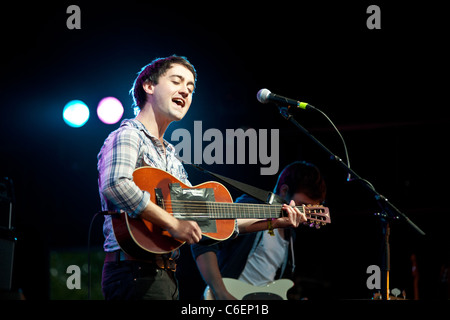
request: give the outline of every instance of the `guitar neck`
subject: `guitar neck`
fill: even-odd
[[[264,219],[277,218],[281,217],[283,213],[281,205],[250,204],[244,203],[219,203],[211,202],[207,203],[208,209],[213,219],[231,219],[235,218],[248,219]],[[300,212],[303,212],[303,207],[299,206]]]
[[[281,205],[260,204],[240,203],[231,203],[204,201],[192,201],[172,200],[163,204],[163,208],[169,211],[177,218],[186,219],[191,219],[202,218],[218,220],[223,219],[271,219],[278,218],[284,215]],[[304,213],[309,221],[315,221],[323,224],[330,223],[329,210],[325,207],[316,205],[314,206],[295,206],[302,213]]]
[[[196,217],[205,217],[215,219],[234,219],[238,218],[245,219],[262,219],[277,218],[281,217],[283,213],[281,205],[237,203],[203,202],[176,201],[171,201],[171,208],[174,215],[182,215],[185,217],[189,216]],[[298,206],[297,208],[303,213],[304,211],[304,206]]]

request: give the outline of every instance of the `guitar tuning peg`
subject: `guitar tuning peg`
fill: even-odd
[[[313,222],[309,224],[309,228],[310,226],[311,228],[315,226],[315,224]]]
[[[317,229],[321,229],[319,228],[321,227],[319,223],[317,223],[316,225],[315,223],[315,228]]]

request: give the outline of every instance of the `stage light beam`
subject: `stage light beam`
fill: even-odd
[[[88,121],[90,114],[88,106],[84,102],[80,100],[72,100],[66,104],[63,110],[63,118],[66,124],[72,127],[77,128],[81,127]]]
[[[117,98],[113,97],[106,97],[101,100],[98,105],[97,110],[97,114],[99,118],[103,123],[108,124],[115,124],[121,119],[124,112],[124,109],[121,102]]]

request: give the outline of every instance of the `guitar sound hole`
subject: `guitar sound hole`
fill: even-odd
[[[272,293],[260,292],[255,292],[257,293],[253,293],[245,295],[242,299],[243,300],[283,300],[283,298],[278,295]]]

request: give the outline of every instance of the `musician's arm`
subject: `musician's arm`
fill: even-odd
[[[140,218],[147,220],[158,226],[166,230],[175,238],[180,240],[185,241],[189,244],[191,244],[199,242],[202,236],[201,230],[197,223],[193,221],[181,220],[175,218],[170,214],[166,211],[154,203],[150,201],[145,208],[140,214]]]
[[[267,230],[269,225],[267,219],[237,219],[238,227],[239,229],[239,233],[246,233],[262,231]],[[278,219],[276,219],[272,221],[272,225],[274,229],[276,228],[280,228],[291,227],[291,225],[278,221]]]
[[[99,173],[99,188],[101,196],[111,206],[111,210],[122,210],[128,213],[131,218],[140,218],[145,219],[169,231],[173,237],[186,242],[190,244],[198,242],[201,238],[201,231],[196,222],[179,220],[152,202],[149,193],[140,189],[133,181],[133,174],[138,157],[139,149],[139,134],[134,130],[122,130],[113,138],[107,140],[104,145],[99,155],[99,161],[98,165]]]
[[[139,134],[134,130],[121,129],[114,136],[107,139],[99,154],[98,168],[99,172],[99,179],[98,179],[100,195],[102,199],[103,210],[122,210],[128,213],[131,218],[136,218],[150,201],[150,194],[141,190],[133,181],[133,175],[138,157],[139,149]]]
[[[236,298],[231,295],[227,290],[223,281],[219,268],[216,253],[212,251],[209,251],[197,256],[196,261],[199,270],[203,278],[213,292],[214,295],[217,300],[235,300]]]
[[[295,206],[294,201],[291,201],[289,205],[283,205],[282,210],[286,212],[286,216],[275,219],[271,221],[272,227],[275,228],[298,227],[301,222],[307,221],[305,214],[300,212]],[[266,219],[237,219],[238,228],[240,233],[244,233],[255,232],[264,230],[268,230],[269,224]]]
[[[238,229],[239,227],[239,233],[247,233],[260,231],[269,229],[268,228],[268,223],[266,219],[237,219]]]

